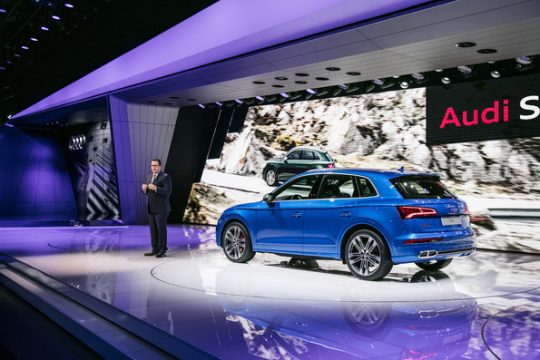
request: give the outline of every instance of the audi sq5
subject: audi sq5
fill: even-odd
[[[225,210],[218,221],[216,232],[216,241],[230,261],[242,263],[251,260],[257,251],[303,258],[334,259],[343,261],[354,275],[364,280],[378,280],[387,275],[395,264],[414,263],[424,270],[438,270],[448,266],[454,257],[471,255],[475,250],[474,233],[470,226],[468,206],[448,190],[435,173],[354,169],[321,169],[308,171],[294,177],[264,197],[262,201],[238,205]]]

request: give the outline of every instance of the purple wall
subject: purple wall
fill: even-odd
[[[0,187],[0,221],[21,220],[44,221],[65,221],[76,218],[76,209],[75,200],[61,145],[54,133],[40,133],[20,130],[16,128],[0,127]]]

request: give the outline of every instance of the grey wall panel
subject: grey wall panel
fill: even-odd
[[[119,180],[119,188],[123,223],[134,224],[146,223],[146,200],[140,189],[141,185],[146,179],[150,172],[150,161],[156,157],[162,159],[162,167],[166,170],[166,162],[179,110],[180,109],[150,104],[139,104],[129,103],[115,97],[110,97],[110,103]]]

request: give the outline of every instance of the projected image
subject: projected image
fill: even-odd
[[[200,183],[194,183],[184,221],[192,223],[215,224],[223,210],[236,204],[261,200],[264,194],[271,192],[281,183],[296,174],[310,169],[338,167],[396,170],[402,167],[406,170],[438,172],[450,190],[468,202],[474,229],[478,236],[478,247],[486,248],[540,253],[540,235],[534,230],[540,223],[540,153],[539,138],[488,141],[430,146],[426,145],[426,89],[405,90],[365,95],[250,107],[241,132],[228,134],[220,159],[208,160]]]

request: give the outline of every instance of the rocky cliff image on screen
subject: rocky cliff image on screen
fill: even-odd
[[[259,200],[275,188],[267,185],[262,176],[263,169],[269,159],[281,157],[294,147],[311,146],[327,152],[333,158],[336,167],[370,168],[395,170],[403,166],[407,170],[436,171],[453,192],[468,202],[479,248],[496,249],[540,253],[540,234],[536,230],[540,224],[540,138],[489,141],[430,146],[425,143],[426,96],[424,88],[400,91],[251,107],[241,132],[228,134],[220,159],[208,160],[200,183],[194,184],[184,220],[191,223],[214,224],[224,209],[235,204]]]

